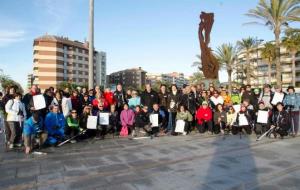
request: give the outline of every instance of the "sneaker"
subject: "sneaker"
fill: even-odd
[[[98,140],[100,140],[100,138],[101,137],[97,136],[93,139]]]
[[[14,145],[13,144],[9,144],[9,149],[13,149],[14,147]]]
[[[73,140],[69,141],[73,144],[78,142],[76,140]]]
[[[181,133],[185,136],[186,134],[187,136],[187,132],[186,132]]]
[[[16,143],[15,146],[18,147],[22,147],[22,144],[20,143]]]

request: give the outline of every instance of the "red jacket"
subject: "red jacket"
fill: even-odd
[[[104,97],[106,101],[107,101],[109,105],[111,105],[115,104],[114,94],[111,92],[104,92]]]
[[[197,121],[198,119],[198,124],[202,124],[204,120],[205,121],[209,121],[212,120],[212,111],[208,106],[205,110],[202,106],[197,110],[196,117]]]

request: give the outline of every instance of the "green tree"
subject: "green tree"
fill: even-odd
[[[300,33],[298,32],[287,32],[285,37],[283,38],[282,43],[285,48],[286,46],[286,48],[290,54],[292,58],[292,85],[295,86],[296,77],[296,73],[295,69],[296,55],[299,50],[300,52]]]
[[[216,56],[216,57],[223,68],[225,68],[227,72],[228,76],[229,93],[231,93],[232,87],[232,74],[235,62],[236,54],[236,50],[231,43],[227,43],[229,44],[222,44],[221,46],[217,47]]]
[[[202,72],[199,71],[194,73],[193,74],[190,79],[190,81],[189,79],[190,84],[200,84],[205,78]]]
[[[251,37],[247,37],[249,38],[241,39],[243,40],[237,42],[237,44],[239,51],[245,51],[246,53],[246,78],[247,84],[250,84],[251,80],[251,76],[252,74],[250,64],[250,54],[252,50],[257,44],[255,39]]]
[[[276,54],[276,48],[274,44],[270,42],[268,42],[264,44],[264,48],[261,51],[261,57],[267,61],[268,63],[268,81],[270,85],[271,83],[271,69],[273,62],[274,58],[275,60]]]
[[[3,89],[4,90],[8,88],[9,87],[14,87],[16,88],[16,92],[18,92],[22,94],[24,93],[24,91],[20,84],[17,82],[11,79],[10,76],[2,74],[1,76],[0,74],[0,80],[1,86]]]
[[[276,68],[276,80],[279,85],[283,84],[282,83],[281,76],[280,53],[280,37],[283,27],[288,27],[288,24],[293,21],[299,21],[300,19],[299,14],[300,16],[300,5],[299,7],[300,1],[298,0],[260,0],[256,8],[249,10],[246,15],[253,18],[258,19],[264,23],[258,22],[251,22],[257,24],[262,24],[269,27],[273,31],[275,38],[276,56],[275,60]]]

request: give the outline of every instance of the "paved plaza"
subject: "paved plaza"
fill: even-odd
[[[77,189],[83,190],[90,189],[108,189],[125,190],[146,189],[153,190],[158,189],[171,190],[220,190],[225,189],[240,190],[247,189],[279,190],[286,189],[293,190],[299,189],[300,175],[300,143],[299,138],[277,139],[264,139],[259,142],[255,142],[255,136],[248,137],[244,135],[241,140],[238,136],[212,136],[196,134],[190,136],[164,137],[153,139],[134,140],[122,139],[107,139],[103,141],[90,140],[74,144],[67,144],[60,148],[46,148],[47,155],[33,155],[27,156],[20,152],[5,152],[2,139],[0,158],[0,189],[24,190]]]

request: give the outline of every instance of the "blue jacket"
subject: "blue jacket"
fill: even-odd
[[[34,135],[39,131],[43,130],[43,119],[44,118],[40,117],[38,122],[35,123],[33,120],[33,117],[31,117],[25,121],[23,130],[23,134],[27,136]]]
[[[59,113],[56,113],[50,112],[46,115],[45,122],[45,127],[48,132],[49,136],[50,135],[56,134],[56,131],[60,130],[64,130],[66,122],[64,117],[63,114]]]
[[[298,94],[294,93],[292,94],[287,94],[284,99],[283,102],[283,103],[285,107],[292,106],[293,106],[292,112],[293,111],[299,111],[300,103],[300,96]]]
[[[138,97],[132,98],[129,99],[128,104],[131,109],[134,109],[136,107],[134,106],[141,105],[141,101],[140,97],[136,96]]]

